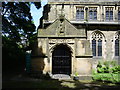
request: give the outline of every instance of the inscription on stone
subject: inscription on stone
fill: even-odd
[[[74,40],[72,39],[50,39],[49,42],[50,44],[61,43],[74,43]]]

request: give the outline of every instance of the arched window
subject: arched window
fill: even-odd
[[[98,40],[98,56],[102,56],[102,40]]]
[[[120,50],[119,46],[120,42],[119,44],[119,39],[120,31],[118,31],[115,36],[115,56],[119,56],[119,48]]]
[[[92,35],[92,52],[93,56],[102,56],[102,45],[103,37],[104,37],[103,33],[97,30],[93,32]]]
[[[115,41],[115,56],[119,56],[119,40],[117,38]]]
[[[92,41],[92,52],[93,56],[96,56],[96,40],[94,38]]]

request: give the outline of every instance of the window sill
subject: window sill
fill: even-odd
[[[93,56],[93,59],[103,59],[103,57],[101,56]]]
[[[70,21],[71,23],[76,24],[107,24],[105,25],[109,24],[110,26],[110,24],[114,25],[118,24],[116,25],[120,24],[120,22],[108,21],[84,21],[80,20],[82,21]]]

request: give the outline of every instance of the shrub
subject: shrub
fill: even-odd
[[[104,62],[98,62],[97,68],[97,72],[96,73],[94,69],[92,72],[94,81],[95,80],[103,81],[107,81],[111,82],[116,83],[120,82],[120,65],[119,65],[114,61],[106,61]]]
[[[118,66],[116,66],[111,68],[113,74],[114,73],[120,73],[120,65]]]
[[[98,65],[97,65],[97,71],[98,73],[109,73],[110,71],[111,73],[119,73],[120,72],[120,65],[117,65],[116,61],[104,61],[104,62],[100,62],[99,60]],[[117,65],[117,66],[116,65]]]

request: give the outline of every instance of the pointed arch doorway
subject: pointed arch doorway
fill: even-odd
[[[52,74],[65,74],[70,75],[71,73],[71,51],[69,47],[66,46],[68,45],[59,44],[61,45],[57,45],[54,49],[54,50],[52,54]]]

